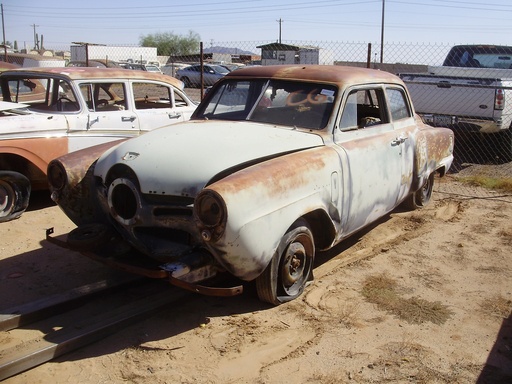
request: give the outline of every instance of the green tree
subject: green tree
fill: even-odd
[[[187,55],[199,53],[200,37],[196,32],[189,31],[188,35],[184,36],[175,34],[171,32],[159,33],[141,36],[140,41],[140,45],[146,47],[157,47],[157,55],[168,56],[183,55]]]

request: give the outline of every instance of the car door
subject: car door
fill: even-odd
[[[140,130],[144,132],[157,128],[175,124],[189,119],[195,107],[187,105],[186,101],[177,94],[172,86],[164,83],[139,81],[134,81],[130,83],[134,100],[133,99],[134,111],[138,117]]]
[[[416,137],[417,125],[412,113],[411,104],[405,91],[404,88],[392,86],[385,89],[387,103],[396,138],[396,142],[399,153],[401,164],[401,171],[402,177],[397,201],[400,202],[409,194],[413,176],[414,162],[414,150],[416,143]]]
[[[343,103],[340,120],[334,134],[334,140],[342,157],[343,175],[343,187],[339,189],[343,199],[343,215],[341,236],[349,234],[376,220],[394,208],[400,193],[402,178],[402,142],[397,137],[387,109],[384,88],[380,86],[376,87],[357,87],[349,89]]]
[[[109,82],[104,81],[100,82],[85,82],[79,84],[79,88],[87,107],[87,111],[83,118],[83,128],[91,134],[105,134],[134,135],[139,133],[140,127],[140,123],[137,115],[128,97],[129,93],[126,88],[128,83],[121,81],[115,81]]]

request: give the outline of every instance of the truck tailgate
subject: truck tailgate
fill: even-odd
[[[438,76],[426,74],[401,74],[400,76],[406,84],[417,112],[421,114],[441,114],[485,118],[492,118],[494,111],[495,87],[496,81],[490,79],[460,78],[448,76]]]

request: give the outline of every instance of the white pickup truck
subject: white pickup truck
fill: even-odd
[[[138,135],[151,130],[188,120],[197,106],[184,92],[182,82],[169,76],[143,71],[109,68],[65,67],[61,68],[29,68],[3,71],[0,76],[0,222],[11,220],[20,216],[27,207],[31,190],[48,189],[47,174],[47,164],[55,158],[74,151],[95,145]]]
[[[477,134],[478,139],[492,143],[496,146],[497,155],[507,161],[512,160],[512,47],[484,45],[457,45],[450,50],[442,66],[430,66],[428,73],[399,73],[408,88],[417,111],[429,125],[451,127],[459,137]]]

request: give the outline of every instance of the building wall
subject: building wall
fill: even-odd
[[[130,47],[108,46],[100,46],[91,45],[87,46],[89,59],[99,59],[115,61],[129,61],[138,62],[142,60],[147,62],[154,61],[158,61],[157,54],[157,48],[153,47]],[[82,45],[78,46],[71,46],[71,61],[86,61],[86,46]]]

